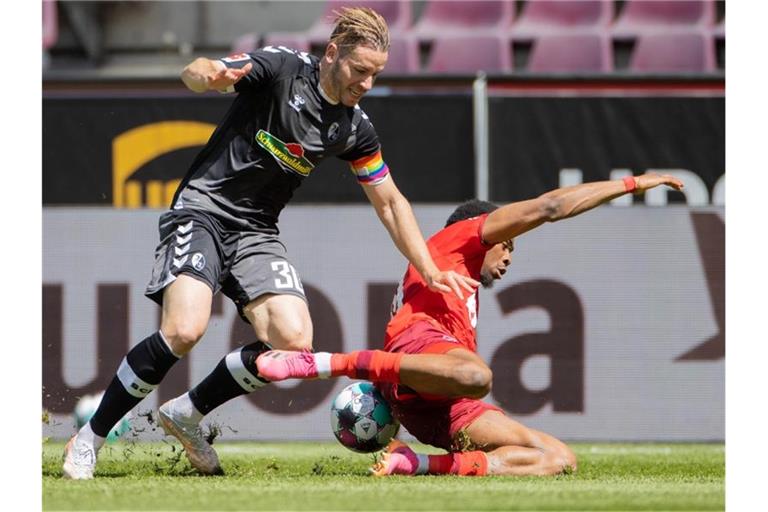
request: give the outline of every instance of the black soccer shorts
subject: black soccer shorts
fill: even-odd
[[[253,231],[228,231],[203,212],[192,210],[171,210],[160,217],[159,227],[160,243],[156,249],[152,276],[145,292],[147,296],[162,306],[163,290],[181,274],[186,274],[208,284],[214,294],[220,291],[232,300],[243,318],[242,307],[265,293],[296,295],[307,301],[300,277],[294,266],[287,257],[287,250],[277,235]]]

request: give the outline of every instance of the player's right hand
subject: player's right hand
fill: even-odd
[[[684,186],[682,181],[670,175],[662,175],[654,173],[647,173],[636,177],[635,176],[636,188],[636,193],[641,193],[645,191],[656,187],[660,185],[666,185],[678,191],[682,190]]]
[[[213,75],[209,77],[208,84],[209,89],[218,90],[224,90],[238,82],[249,73],[253,66],[253,63],[248,63],[242,68],[231,68],[225,67],[216,71]]]

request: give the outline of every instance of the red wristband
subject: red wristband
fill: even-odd
[[[637,185],[634,177],[632,176],[625,176],[623,179],[625,186],[625,191],[628,192],[634,192],[637,187]]]

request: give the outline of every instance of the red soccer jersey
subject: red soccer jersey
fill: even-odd
[[[385,350],[388,350],[393,339],[400,333],[415,322],[426,320],[457,339],[468,349],[476,351],[476,328],[479,306],[477,289],[462,301],[453,293],[443,293],[431,291],[414,267],[409,265],[403,279],[399,285],[392,307],[392,317],[387,326],[385,340]],[[437,266],[442,270],[451,270],[479,281],[481,268],[486,253],[492,246],[482,242],[481,231],[487,214],[454,223],[435,234],[427,242],[427,246]]]

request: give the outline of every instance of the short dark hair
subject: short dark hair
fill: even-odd
[[[477,199],[472,199],[461,204],[455,209],[446,222],[445,227],[447,227],[454,223],[488,213],[498,209],[498,206],[490,202]]]

